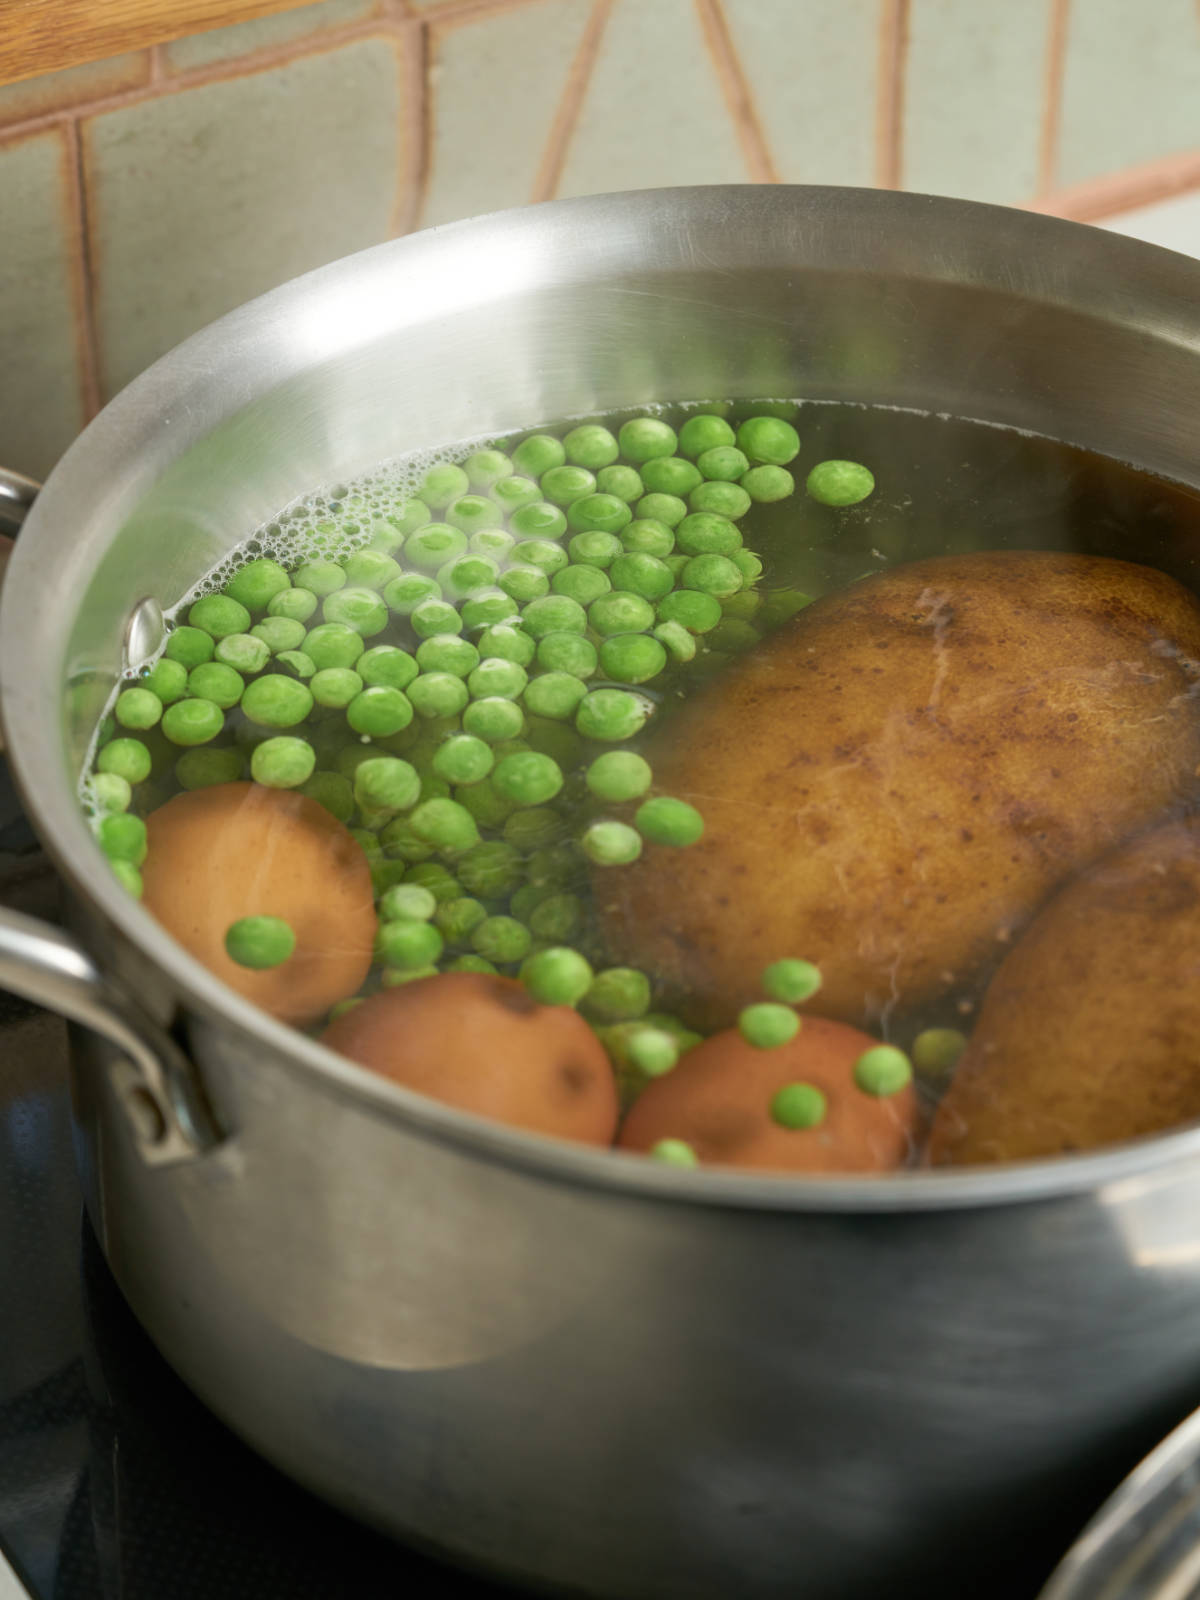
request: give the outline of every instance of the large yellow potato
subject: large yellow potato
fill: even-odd
[[[1054,553],[989,552],[915,562],[817,601],[670,717],[647,749],[657,790],[690,800],[705,818],[705,838],[687,850],[652,846],[630,867],[597,869],[596,889],[613,958],[661,975],[694,1022],[724,1025],[757,990],[764,965],[790,955],[818,962],[824,975],[821,1013],[861,1025],[969,983],[1059,881],[1153,818],[1178,792],[1200,762],[1200,703],[1193,699],[1200,653],[1200,606],[1178,583],[1155,570],[1107,559]]]
[[[1049,1156],[1110,1144],[1200,1117],[1200,817],[1162,825],[1112,854],[1063,888],[1033,922],[990,983],[975,1031],[935,1119],[929,1156],[935,1164],[967,1164]]]

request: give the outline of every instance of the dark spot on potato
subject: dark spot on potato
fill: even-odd
[[[564,1086],[573,1094],[580,1094],[588,1089],[592,1081],[592,1072],[586,1065],[570,1060],[559,1064],[558,1075]]]
[[[519,1015],[526,1015],[538,1010],[539,1002],[522,986],[513,985],[509,980],[500,979],[489,985],[489,992],[496,1003],[506,1010]]]

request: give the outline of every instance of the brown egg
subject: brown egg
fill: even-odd
[[[333,1021],[321,1038],[330,1048],[398,1083],[459,1108],[521,1128],[597,1145],[611,1144],[618,1119],[617,1087],[606,1054],[589,1026],[570,1007],[541,1005],[514,979],[471,973],[446,973],[378,993]]]
[[[896,1094],[880,1099],[860,1091],[853,1081],[854,1062],[879,1041],[847,1025],[806,1015],[799,1033],[786,1045],[762,1050],[747,1043],[736,1029],[722,1031],[687,1053],[679,1065],[644,1091],[626,1117],[618,1142],[624,1149],[648,1151],[662,1138],[682,1139],[692,1146],[701,1163],[805,1172],[868,1172],[889,1170],[904,1165],[916,1139],[918,1105],[911,1085]],[[809,1083],[823,1092],[828,1103],[824,1120],[815,1127],[795,1130],[780,1126],[769,1112],[776,1091],[792,1083]]]
[[[345,828],[317,802],[297,793],[239,781],[178,795],[147,818],[148,852],[143,868],[144,904],[178,942],[233,989],[281,1020],[298,1025],[319,1018],[336,1001],[356,992],[371,966],[376,925],[370,869],[363,851]],[[293,956],[276,968],[259,971],[239,966],[226,955],[223,938],[232,922],[258,914],[283,918],[297,935]]]

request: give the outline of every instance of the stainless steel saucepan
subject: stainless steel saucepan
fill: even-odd
[[[283,1470],[357,1516],[486,1570],[590,1596],[715,1597],[1016,1594],[1033,1589],[1102,1493],[1200,1394],[1200,1131],[1194,1128],[1086,1157],[988,1171],[812,1181],[671,1169],[490,1126],[378,1080],[251,1008],[185,955],[119,887],[95,847],[74,795],[89,736],[123,661],[153,649],[162,614],[204,571],[295,495],[408,450],[651,401],[793,395],[913,406],[1030,429],[1200,484],[1200,264],[1131,241],[1025,213],[867,190],[715,187],[569,201],[438,229],[371,250],[269,294],[183,344],[110,404],[58,465],[31,513],[10,564],[0,614],[0,682],[8,752],[31,816],[68,884],[70,934],[3,916],[0,981],[75,1020],[74,1088],[88,1206],[117,1280],[167,1358],[214,1410]]]

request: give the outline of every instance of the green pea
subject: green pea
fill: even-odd
[[[513,804],[497,793],[487,777],[472,784],[461,784],[453,788],[452,797],[469,811],[481,829],[500,828],[513,810]]]
[[[683,1168],[696,1168],[701,1164],[692,1146],[681,1139],[665,1138],[657,1141],[650,1149],[648,1153],[651,1158],[665,1165]]]
[[[486,777],[492,769],[494,762],[493,752],[487,742],[471,734],[460,734],[454,736],[439,747],[433,758],[433,771],[450,783],[458,785],[472,785]]]
[[[712,446],[700,454],[695,461],[700,473],[705,479],[737,483],[750,466],[748,459],[741,450],[731,445]]]
[[[437,578],[445,597],[452,601],[461,601],[491,588],[496,584],[499,571],[498,563],[485,554],[469,553],[455,558],[438,569]]]
[[[293,583],[315,595],[320,601],[345,586],[346,576],[342,567],[336,561],[318,560],[302,564],[293,575]]]
[[[831,507],[843,507],[860,503],[875,490],[875,478],[868,468],[858,463],[839,460],[827,460],[816,465],[809,473],[806,482],[807,494],[817,502]]]
[[[216,643],[215,658],[218,663],[233,668],[244,675],[250,675],[262,671],[270,660],[271,650],[263,638],[247,633],[227,635]]]
[[[307,685],[315,703],[326,708],[343,709],[351,703],[363,689],[364,683],[358,672],[348,668],[326,668],[314,673]]]
[[[636,830],[624,822],[609,820],[599,820],[588,825],[580,838],[581,847],[590,860],[601,866],[626,865],[639,858],[642,850],[642,841]]]
[[[684,499],[677,496],[659,493],[650,493],[642,498],[636,505],[636,519],[643,520],[657,521],[672,529],[678,525],[688,513],[688,507]]]
[[[563,632],[551,632],[542,636],[537,645],[537,664],[549,672],[567,672],[583,680],[593,676],[598,667],[598,655],[595,647],[589,640],[575,633]]]
[[[429,506],[419,498],[400,500],[382,520],[374,524],[373,544],[377,542],[377,547],[388,549],[389,553],[398,546],[393,535],[397,533],[403,538],[433,520]],[[385,533],[385,529],[391,530],[391,534]]]
[[[733,552],[730,557],[742,575],[744,583],[749,584],[754,583],[763,571],[763,560],[753,552],[742,549]],[[762,596],[754,596],[753,605],[757,606]]]
[[[588,608],[587,622],[595,632],[603,637],[646,630],[653,626],[655,619],[655,608],[641,595],[629,591],[615,590],[609,594],[602,596]]]
[[[740,518],[746,514],[752,502],[748,492],[737,483],[715,480],[700,484],[688,497],[689,510],[694,514],[713,514],[728,519]]]
[[[165,706],[184,696],[187,691],[188,669],[180,662],[163,656],[144,679],[144,687],[157,697],[161,704]]]
[[[644,801],[635,814],[634,821],[639,832],[649,841],[660,845],[683,848],[698,842],[705,830],[702,815],[691,804],[665,795]]]
[[[550,757],[531,750],[503,757],[496,765],[492,778],[496,790],[503,796],[521,805],[539,806],[559,793],[564,781],[563,774],[557,763]]]
[[[424,573],[436,572],[450,561],[462,555],[467,549],[468,540],[465,532],[445,522],[434,522],[426,525],[409,535],[404,544],[403,551],[406,563]]]
[[[528,676],[524,668],[518,662],[500,657],[487,657],[470,673],[467,680],[470,695],[476,699],[495,697],[515,699],[522,693],[528,681]]]
[[[562,839],[565,827],[564,820],[556,810],[545,806],[523,809],[514,813],[504,824],[504,839],[518,850],[533,851],[553,845]]]
[[[582,737],[600,742],[622,742],[639,732],[647,720],[649,709],[645,701],[624,689],[600,688],[590,691],[580,703],[576,716],[575,726]]]
[[[677,442],[676,432],[666,423],[656,418],[643,416],[627,420],[620,429],[618,437],[621,454],[637,465],[655,458],[670,456],[675,453]]]
[[[468,630],[484,629],[504,622],[517,615],[519,607],[516,601],[497,587],[485,589],[461,603],[460,613],[464,627]]]
[[[800,1029],[800,1019],[790,1007],[772,1002],[759,1002],[743,1008],[738,1017],[738,1030],[747,1043],[759,1049],[777,1048],[789,1042]]]
[[[750,468],[740,479],[740,485],[755,503],[775,503],[791,496],[795,490],[795,482],[791,473],[782,466],[764,465]]]
[[[654,459],[645,463],[642,469],[642,477],[646,491],[684,497],[702,481],[702,474],[698,466],[677,456]]]
[[[436,580],[425,574],[408,572],[389,582],[383,590],[383,598],[391,611],[400,616],[410,616],[417,606],[428,599],[441,599],[441,589]]]
[[[231,666],[213,661],[204,663],[192,670],[188,677],[188,692],[191,697],[212,701],[224,710],[236,705],[241,698],[245,687],[243,677]]]
[[[279,616],[269,616],[251,628],[250,636],[264,645],[270,655],[299,650],[302,645],[307,632],[302,621]],[[228,648],[246,636],[234,635],[222,641],[215,652],[217,659],[234,666],[240,671],[257,671],[261,668],[242,666]]]
[[[623,634],[604,639],[599,652],[600,667],[604,676],[620,683],[639,684],[650,681],[664,670],[667,663],[667,652],[662,643],[647,634]]]
[[[539,568],[531,565],[516,565],[509,568],[498,580],[504,593],[517,602],[523,604],[547,595],[550,587],[549,576]]]
[[[819,1125],[824,1120],[827,1110],[827,1100],[825,1094],[813,1084],[798,1082],[786,1085],[777,1091],[770,1101],[770,1115],[777,1124],[790,1130],[805,1130]]]
[[[641,756],[629,751],[610,751],[601,755],[591,762],[585,774],[586,787],[600,800],[611,803],[623,803],[643,796],[653,780],[649,763]]]
[[[567,462],[596,471],[616,461],[619,451],[617,439],[607,428],[599,424],[581,424],[571,429],[564,437],[563,441]]]
[[[546,846],[532,852],[527,863],[527,872],[530,883],[547,888],[561,888],[576,880],[579,875],[580,864],[573,848],[565,843]]]
[[[316,761],[315,751],[307,741],[293,736],[279,736],[265,740],[254,748],[251,758],[251,775],[255,781],[267,787],[287,789],[297,788],[312,776]]]
[[[422,500],[434,510],[441,510],[467,491],[471,485],[468,476],[462,467],[448,463],[434,465],[426,473],[419,492]]]
[[[264,727],[285,728],[298,724],[310,714],[314,703],[312,693],[302,682],[278,676],[267,676],[255,680],[245,687],[241,701],[241,708],[245,716],[252,722]]]
[[[96,826],[96,835],[102,851],[112,861],[122,860],[139,869],[145,859],[147,851],[147,836],[146,825],[141,818],[126,812],[109,814],[100,819]]]
[[[428,921],[434,916],[438,902],[428,889],[413,883],[400,883],[389,888],[381,897],[379,910],[381,919],[386,922],[399,920]]]
[[[91,800],[99,812],[105,813],[125,812],[132,802],[132,787],[125,778],[116,773],[98,773],[92,776],[88,784],[88,790]]]
[[[551,580],[551,587],[555,594],[564,596],[584,608],[611,589],[612,585],[607,573],[595,566],[579,564],[570,566],[555,574]]]
[[[780,418],[759,415],[742,422],[736,431],[736,443],[751,463],[784,466],[799,453],[800,440],[795,428]]]
[[[524,728],[524,712],[511,699],[498,696],[489,696],[473,700],[462,712],[462,725],[464,732],[478,737],[493,745],[517,737]]]
[[[184,625],[173,630],[168,636],[164,649],[166,658],[178,662],[188,670],[212,659],[215,646],[213,637],[202,629]]]
[[[478,925],[471,936],[473,949],[486,959],[500,965],[522,961],[529,951],[532,941],[529,930],[513,918],[505,916],[490,916]]]
[[[423,673],[448,673],[464,679],[480,662],[479,652],[475,646],[454,634],[437,634],[424,639],[416,650],[416,662]]]
[[[466,707],[469,697],[468,685],[457,674],[441,671],[423,672],[410,684],[407,694],[413,709],[422,718],[457,716]],[[395,694],[399,691],[381,691]]]
[[[134,687],[122,691],[115,702],[114,713],[117,722],[123,727],[133,730],[146,730],[157,724],[163,713],[163,702],[149,689]]]
[[[315,592],[303,587],[293,587],[280,591],[272,597],[267,607],[268,618],[275,618],[303,623],[307,623],[317,609],[319,602]]]
[[[409,694],[386,685],[378,685],[365,688],[349,702],[346,708],[346,721],[355,732],[373,738],[386,738],[407,728],[412,721],[417,702],[410,697],[419,679],[410,686]]]
[[[863,1092],[876,1097],[887,1097],[900,1091],[910,1083],[912,1076],[912,1065],[904,1052],[893,1046],[879,1045],[864,1052],[854,1064],[853,1075],[856,1086]]]
[[[457,802],[447,798],[430,798],[422,801],[411,814],[412,827],[417,836],[443,853],[456,854],[467,850],[479,842],[478,828],[472,815]]]
[[[139,740],[131,738],[120,738],[112,740],[100,750],[95,761],[96,768],[100,773],[118,775],[133,786],[149,777],[152,766],[152,757],[146,745]]]
[[[217,736],[224,724],[224,715],[221,707],[211,700],[202,698],[189,698],[176,702],[165,710],[162,720],[162,729],[168,740],[177,745],[192,746],[206,743]]]
[[[215,640],[234,633],[245,633],[251,625],[251,614],[244,605],[226,595],[212,594],[203,597],[191,605],[188,616],[189,624],[207,633]]]
[[[674,585],[673,575],[663,561],[652,555],[641,552],[624,553],[613,561],[610,572],[613,589],[640,596],[647,601],[657,601],[670,593]]]
[[[710,413],[696,413],[689,417],[682,426],[679,433],[679,448],[683,454],[694,459],[709,449],[733,445],[735,441],[735,431],[724,418]]]
[[[709,632],[721,622],[723,614],[720,603],[714,596],[694,590],[677,590],[663,599],[658,605],[657,616],[665,622],[676,622],[695,635]]]
[[[622,530],[621,539],[624,550],[631,554],[645,554],[661,559],[670,555],[675,546],[675,533],[666,523],[653,518],[640,517],[630,523]]]
[[[435,923],[447,945],[458,946],[469,943],[471,934],[488,915],[487,908],[477,899],[467,896],[462,896],[447,900],[436,906]]]
[[[614,533],[598,528],[577,533],[568,543],[570,560],[597,568],[607,568],[623,549],[622,540]]]
[[[368,547],[354,551],[345,561],[344,568],[348,586],[380,592],[387,584],[402,575],[402,567],[393,557],[377,549]]]
[[[697,652],[695,638],[678,622],[669,621],[657,625],[653,631],[653,636],[664,648],[671,659],[678,662],[686,662],[694,659]]]
[[[419,638],[424,639],[440,634],[460,633],[463,626],[462,618],[453,606],[444,600],[429,598],[419,603],[410,614],[410,624]]]
[[[911,1052],[913,1067],[922,1078],[935,1083],[943,1081],[952,1073],[967,1043],[966,1036],[957,1030],[948,1028],[931,1028],[923,1031],[914,1039]]]
[[[511,513],[519,510],[523,507],[541,501],[541,489],[534,479],[517,474],[513,474],[499,480],[491,486],[490,493],[502,510]]]
[[[243,757],[237,749],[198,747],[186,750],[174,765],[174,776],[182,788],[191,791],[237,781],[243,776]]]
[[[469,953],[460,956],[445,966],[444,970],[450,972],[460,971],[490,975],[498,975],[498,969],[494,964],[475,954]]]
[[[584,956],[570,947],[558,946],[539,951],[527,957],[520,968],[519,977],[536,1000],[545,1005],[575,1006],[590,989],[594,979],[592,968]]]
[[[489,490],[499,481],[511,475],[513,469],[511,459],[500,450],[485,448],[472,453],[462,464],[471,488],[478,490]]]
[[[407,810],[416,804],[421,790],[421,778],[412,764],[400,758],[387,756],[372,756],[357,766],[354,774],[353,789],[355,801],[361,810],[377,812]]]
[[[785,958],[770,964],[763,972],[762,985],[764,992],[772,999],[788,1005],[801,1004],[819,991],[822,981],[820,970],[810,962],[792,958]]]
[[[527,603],[522,612],[522,627],[535,640],[539,640],[549,634],[563,632],[583,634],[588,626],[589,614],[578,602],[564,595],[547,595]]]
[[[560,944],[577,936],[583,922],[583,905],[578,896],[567,893],[545,895],[530,910],[526,920],[535,937],[553,944]]]
[[[373,589],[359,586],[353,587],[347,586],[328,596],[323,603],[322,614],[326,623],[342,624],[364,637],[370,637],[382,631],[387,626],[389,615],[387,604]]]
[[[420,653],[416,659],[406,651],[391,645],[379,645],[366,650],[358,659],[355,665],[355,671],[362,685],[374,686],[379,685],[405,690],[418,674]]]
[[[469,534],[481,530],[499,526],[503,517],[503,512],[493,499],[478,493],[467,493],[459,497],[450,504],[445,513],[445,519],[451,525]]]
[[[438,975],[438,970],[433,964],[411,969],[395,967],[384,967],[379,977],[384,988],[398,987],[409,983],[422,981]]]
[[[356,808],[353,786],[347,778],[338,773],[326,771],[315,771],[300,787],[300,792],[314,800],[343,823],[348,823]]]
[[[477,641],[482,659],[505,659],[526,667],[533,661],[536,649],[535,641],[518,626],[507,624],[499,624],[487,628]]]
[[[574,501],[594,492],[596,486],[594,474],[586,469],[576,466],[562,465],[549,470],[540,477],[540,486],[545,501],[559,507],[569,507]]]
[[[376,938],[376,954],[378,959],[389,967],[412,971],[432,966],[442,954],[443,940],[441,932],[428,921],[401,919],[380,924]]]
[[[327,668],[353,668],[365,649],[362,636],[356,630],[341,622],[325,622],[309,630],[305,637],[303,651],[313,662],[315,668],[318,672]]]
[[[249,562],[234,575],[224,587],[224,594],[252,611],[265,610],[275,595],[291,587],[291,580],[284,568],[269,558],[257,558]]]
[[[726,517],[704,512],[692,512],[682,521],[676,531],[676,541],[679,551],[690,556],[713,554],[729,556],[742,547],[742,536],[735,524]]]
[[[546,434],[532,434],[521,441],[512,452],[512,463],[517,472],[539,479],[544,473],[562,465],[566,459],[565,447],[557,438]]]
[[[613,464],[605,467],[597,472],[596,479],[597,491],[613,495],[631,505],[643,496],[646,487],[638,471],[624,464]]]
[[[690,557],[681,574],[682,586],[721,599],[737,592],[742,587],[742,576],[732,561],[720,554],[702,554]]]
[[[379,842],[386,856],[412,864],[426,862],[434,853],[433,847],[417,837],[407,816],[401,816],[390,822],[380,831]]]
[[[582,1004],[586,1012],[597,1021],[613,1023],[639,1019],[648,1010],[650,1001],[650,984],[646,975],[635,969],[624,967],[614,967],[598,973]]]
[[[524,875],[524,865],[519,850],[507,841],[488,841],[474,846],[461,856],[457,864],[462,885],[473,894],[489,900],[497,899],[514,891],[520,884]]]
[[[539,537],[550,539],[558,538],[568,528],[567,519],[563,510],[550,502],[540,500],[518,509],[511,517],[511,525],[513,532],[522,538]]]
[[[279,966],[290,958],[296,948],[296,936],[290,925],[281,918],[266,915],[242,918],[231,924],[226,932],[224,942],[226,952],[236,964],[254,970],[267,970]]]
[[[428,889],[439,905],[446,901],[460,896],[462,891],[458,879],[441,864],[431,861],[422,861],[411,865],[404,881],[418,884]]]
[[[665,564],[671,572],[674,579],[678,582],[683,569],[691,558],[681,553],[675,553],[662,558]]]
[[[380,863],[383,858],[379,841],[373,833],[363,828],[353,828],[348,830],[351,836],[359,845],[372,867]]]
[[[525,690],[523,700],[526,710],[534,715],[559,720],[572,719],[580,701],[587,692],[584,683],[577,677],[564,671],[550,671],[535,677]]]
[[[615,534],[632,519],[632,511],[626,502],[615,496],[597,492],[573,500],[567,514],[569,526],[578,532],[601,531]]]

